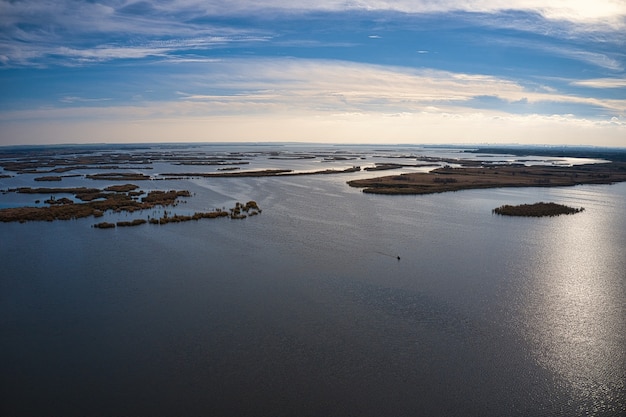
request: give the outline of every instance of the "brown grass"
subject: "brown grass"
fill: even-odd
[[[118,192],[128,192],[133,191],[140,187],[136,186],[138,185],[130,184],[126,184],[122,185],[115,185],[107,187],[104,189],[105,191]]]
[[[137,173],[118,173],[113,172],[109,173],[100,173],[87,175],[86,178],[97,180],[101,180],[118,181],[116,180],[125,181],[148,180],[151,178],[145,174]]]
[[[143,219],[135,219],[131,221],[120,221],[115,224],[119,227],[129,227],[141,225],[147,223],[147,220]]]
[[[506,205],[493,209],[493,213],[501,215],[513,216],[534,217],[554,216],[575,214],[584,211],[584,208],[575,208],[551,202],[549,203],[539,202],[532,204],[525,204],[514,206],[510,205]]]
[[[626,163],[616,162],[601,164],[593,164],[570,167],[540,166],[500,166],[461,168],[455,168],[447,167],[436,169],[428,173],[414,173],[358,180],[348,182],[349,186],[363,188],[363,192],[383,194],[424,194],[482,188],[521,187],[537,187],[568,186],[582,184],[605,184],[626,181]]]
[[[113,223],[106,222],[103,222],[95,224],[92,226],[96,228],[106,229],[110,228],[114,228],[117,226]]]
[[[46,181],[53,182],[62,181],[62,177],[60,176],[45,176],[41,177],[38,177],[34,178],[34,181],[42,182]]]
[[[109,210],[117,212],[133,212],[152,208],[156,206],[168,206],[176,204],[178,197],[190,197],[189,191],[152,191],[141,201],[137,201],[132,198],[131,193],[115,192],[106,193],[98,189],[77,188],[73,189],[18,189],[17,192],[50,194],[73,191],[76,197],[87,202],[75,204],[72,200],[65,198],[56,199],[53,197],[46,201],[49,207],[24,207],[0,209],[0,221],[6,222],[45,221],[77,219],[91,216],[99,217]],[[129,185],[121,186],[130,189]]]
[[[184,177],[188,178],[195,177],[257,177],[284,176],[318,175],[331,174],[339,174],[344,173],[357,172],[361,170],[361,167],[356,166],[344,169],[330,169],[314,171],[296,172],[292,170],[280,169],[273,169],[250,171],[224,172],[200,173],[163,173],[161,176],[175,178]]]

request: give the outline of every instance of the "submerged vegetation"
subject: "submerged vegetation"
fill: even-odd
[[[532,204],[523,204],[515,206],[509,205],[504,205],[492,210],[493,213],[501,215],[514,216],[533,217],[556,216],[564,214],[566,215],[578,213],[584,211],[584,208],[575,208],[551,202],[549,203],[539,202]]]

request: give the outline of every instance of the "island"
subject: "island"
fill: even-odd
[[[584,211],[584,208],[576,208],[551,202],[548,203],[542,202],[531,204],[523,204],[514,206],[512,205],[504,205],[492,210],[494,214],[509,216],[534,217],[557,216],[565,214],[566,215],[575,214]]]
[[[293,176],[313,175],[336,174],[358,172],[361,170],[360,166],[354,166],[344,169],[329,169],[313,171],[295,171],[288,169],[270,169],[249,171],[227,172],[220,171],[222,172],[200,173],[164,173],[159,175],[169,178],[185,178],[202,177],[206,178],[211,177],[236,177],[240,178],[245,177],[262,177]]]
[[[589,164],[573,166],[544,166],[540,165],[528,166],[515,164],[507,165],[492,165],[476,166],[476,161],[472,161],[472,167],[454,167],[446,166],[435,169],[427,173],[411,173],[373,178],[353,180],[348,182],[349,186],[362,188],[364,193],[385,194],[426,194],[475,189],[511,187],[543,187],[570,186],[584,184],[608,184],[626,181],[626,162],[613,162]]]
[[[102,217],[106,211],[133,213],[158,207],[176,207],[180,197],[192,197],[188,190],[154,190],[146,193],[137,189],[140,188],[134,184],[111,185],[104,189],[80,187],[76,188],[34,188],[26,187],[9,190],[9,192],[52,195],[45,202],[49,206],[35,207],[19,207],[0,209],[0,222],[14,222],[68,220],[89,217]],[[93,226],[100,229],[136,226],[148,223],[158,225],[211,218],[228,217],[232,219],[241,219],[261,213],[261,209],[255,201],[249,201],[245,204],[237,202],[235,206],[228,211],[219,208],[206,212],[197,212],[191,215],[183,215],[166,211],[161,218],[139,218],[129,221],[121,221],[116,223],[102,222]],[[67,197],[55,198],[54,194],[73,194],[76,201]]]

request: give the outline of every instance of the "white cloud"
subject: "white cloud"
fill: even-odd
[[[78,0],[30,0],[16,1],[0,0],[0,54],[4,65],[29,65],[44,59],[68,65],[85,62],[164,55],[172,51],[182,50],[205,49],[231,42],[261,42],[267,39],[267,34],[224,26],[190,23],[185,20],[205,16],[198,4],[190,9],[168,10],[165,6],[171,6],[174,2],[162,1],[154,3],[159,6],[147,14],[128,14],[123,11],[128,2],[116,0],[95,3]]]
[[[37,137],[37,143],[100,142],[210,141],[301,141],[355,143],[524,143],[586,145],[625,146],[626,124],[618,119],[598,121],[564,115],[508,115],[497,112],[481,112],[455,113],[427,112],[392,114],[348,112],[333,114],[278,113],[258,115],[237,115],[181,116],[176,113],[181,109],[171,108],[172,103],[153,103],[150,108],[124,107],[117,108],[49,110],[50,114],[42,118],[40,114],[36,120],[3,122],[0,118],[0,144],[25,144]],[[75,110],[83,117],[90,113],[94,117],[75,120]]]
[[[485,108],[484,102],[492,103],[504,112],[520,112],[520,105],[528,112],[532,112],[533,106],[542,105],[542,110],[575,106],[584,116],[626,115],[626,99],[607,99],[561,92],[549,85],[532,85],[528,87],[513,80],[489,75],[458,73],[429,69],[414,69],[402,67],[388,67],[339,61],[284,59],[257,59],[188,62],[182,61],[168,64],[179,66],[180,71],[172,71],[159,78],[160,88],[178,93],[175,105],[167,106],[181,116],[222,115],[287,113],[328,114],[346,112],[392,114],[405,112],[416,113],[435,108],[442,112],[463,114]],[[610,85],[615,87],[616,82],[601,79],[584,81],[575,84],[590,86]],[[151,87],[152,79],[145,79],[146,85],[136,84],[138,94]]]
[[[478,19],[477,24],[513,26],[517,29],[542,31],[552,36],[561,36],[566,32],[597,32],[596,38],[619,44],[626,25],[626,2],[622,0],[555,0],[548,2],[537,0],[400,0],[396,1],[368,0],[351,1],[333,0],[306,1],[302,0],[266,0],[258,3],[245,0],[157,0],[150,2],[136,2],[120,0],[101,0],[97,2],[87,2],[80,0],[26,0],[18,1],[0,0],[0,65],[28,65],[53,55],[57,64],[67,57],[69,66],[78,63],[129,57],[140,58],[188,48],[206,48],[230,42],[261,42],[271,37],[271,27],[267,31],[238,29],[224,24],[218,26],[199,22],[207,17],[243,13],[248,15],[290,13],[313,11],[397,11],[411,13],[478,12],[490,14],[488,18],[473,15],[467,19]],[[615,70],[623,69],[618,60],[605,55],[583,51],[571,51],[571,57]],[[548,19],[548,24],[524,21],[518,22],[508,14],[512,11],[522,11]],[[130,41],[123,44],[111,42],[111,38],[119,39],[121,34]],[[66,57],[57,54],[65,50],[74,52]],[[164,45],[158,45],[156,39],[168,39]],[[503,18],[491,18],[499,13],[504,13]],[[369,38],[376,39],[380,35],[372,34]]]
[[[456,73],[429,69],[414,69],[361,64],[333,61],[284,59],[280,60],[256,59],[225,61],[213,64],[211,72],[201,75],[185,75],[179,83],[187,82],[190,87],[180,99],[219,103],[219,108],[225,108],[225,103],[230,103],[240,111],[258,112],[259,104],[296,109],[338,111],[361,111],[418,112],[430,106],[441,106],[455,107],[455,111],[462,112],[472,108],[474,100],[487,96],[502,101],[503,106],[514,103],[575,105],[614,114],[626,114],[626,99],[605,99],[561,93],[549,86],[527,88],[512,80],[488,75]],[[221,92],[216,95],[211,92],[217,89]]]
[[[550,47],[544,47],[543,49],[556,55],[560,55],[572,59],[584,62],[601,68],[605,68],[614,71],[623,71],[624,67],[622,63],[606,54],[570,48]]]
[[[486,75],[385,67],[334,61],[243,59],[210,63],[202,74],[172,75],[167,82],[180,87],[178,98],[170,101],[146,101],[133,105],[120,105],[113,101],[91,102],[83,108],[87,97],[65,96],[62,107],[0,112],[0,143],[5,144],[40,137],[52,138],[57,141],[83,141],[232,140],[297,140],[345,142],[466,142],[505,141],[543,143],[593,144],[597,137],[604,145],[624,146],[626,100],[603,100],[591,97],[567,95],[545,88],[530,90],[514,81]],[[529,104],[568,104],[602,109],[603,116],[560,114],[516,113],[506,104],[525,101]],[[500,101],[498,108],[480,108],[475,102],[486,94]],[[143,91],[148,86],[137,86]]]
[[[426,0],[397,0],[393,1],[377,0],[344,1],[338,0],[320,0],[313,2],[302,0],[266,0],[262,2],[250,2],[246,0],[232,0],[228,2],[217,0],[208,1],[194,0],[179,0],[171,3],[171,7],[179,8],[184,7],[188,8],[201,7],[206,13],[217,14],[242,13],[265,9],[274,12],[278,10],[303,11],[314,10],[332,11],[361,10],[397,11],[409,13],[442,13],[454,11],[489,13],[515,10],[541,14],[545,19],[566,21],[582,24],[608,26],[614,29],[625,27],[626,3],[621,0],[553,0],[549,2],[542,0],[442,0],[438,1]]]
[[[600,78],[596,79],[591,79],[574,81],[569,84],[576,86],[581,86],[585,87],[602,89],[621,88],[626,88],[626,78]]]
[[[77,96],[64,96],[59,100],[60,102],[73,104],[74,103],[93,103],[106,101],[110,101],[112,99],[110,98],[89,98]]]

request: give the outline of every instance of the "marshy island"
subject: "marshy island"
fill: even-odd
[[[552,217],[562,215],[569,215],[579,213],[585,210],[582,208],[576,208],[552,202],[547,203],[542,202],[532,204],[510,205],[504,205],[492,210],[494,214],[509,216],[530,217],[545,217],[547,216]]]
[[[385,194],[426,194],[475,189],[511,187],[542,187],[571,186],[583,184],[608,184],[626,181],[626,162],[610,162],[572,166],[553,166],[497,165],[474,167],[457,167],[445,166],[426,173],[410,173],[349,181],[348,184],[353,187],[362,188],[364,193]]]
[[[23,187],[7,191],[17,193],[51,195],[44,203],[48,206],[32,207],[19,207],[0,209],[0,221],[7,222],[46,221],[79,219],[91,216],[95,218],[102,217],[107,211],[132,213],[152,209],[156,207],[171,207],[177,205],[180,197],[191,197],[191,193],[186,190],[171,190],[167,191],[155,190],[147,192],[141,191],[137,185],[131,184],[111,185],[103,189],[82,187],[72,188],[55,187],[51,188],[39,188]],[[206,212],[197,212],[191,215],[182,215],[169,213],[165,210],[162,217],[156,218],[148,216],[144,219],[135,219],[131,221],[121,221],[116,223],[102,222],[94,226],[98,228],[103,228],[136,226],[148,223],[160,225],[195,220],[228,217],[232,219],[241,219],[261,213],[261,209],[255,201],[249,201],[245,204],[237,202],[235,206],[229,210],[217,209]],[[55,198],[54,194],[74,194],[74,200],[66,197]]]

